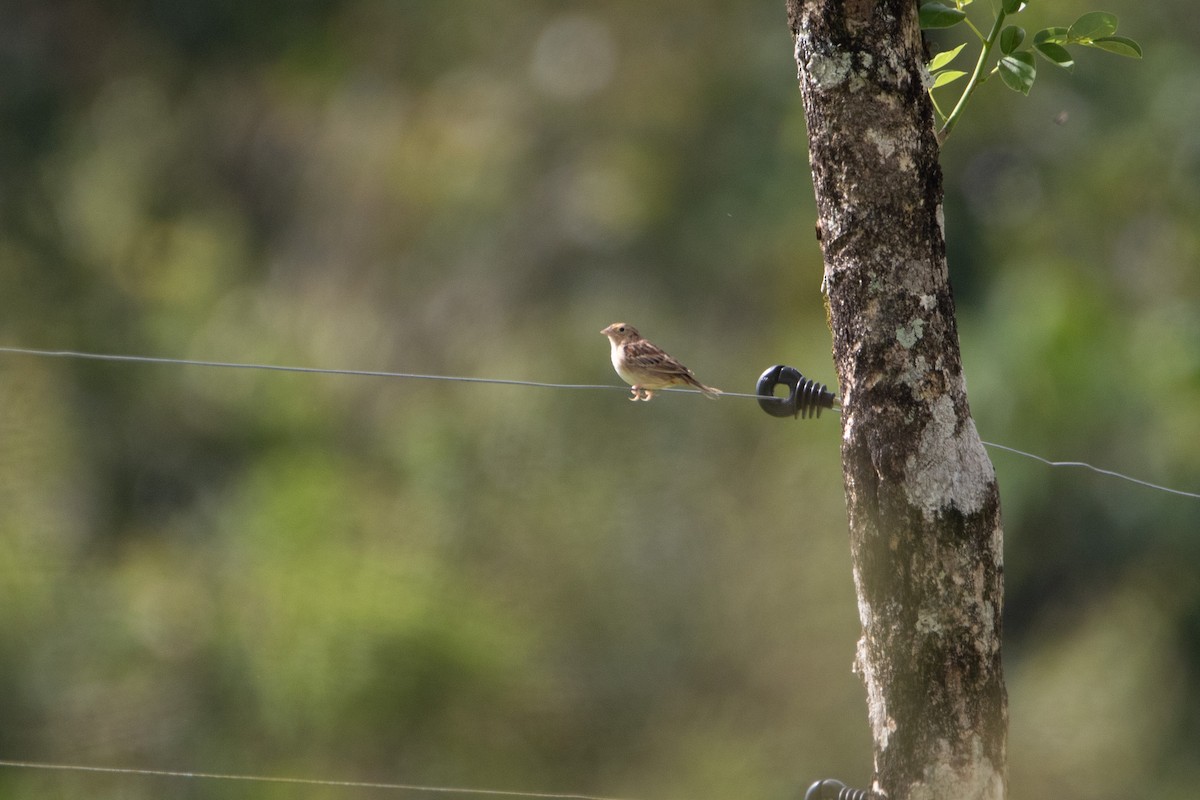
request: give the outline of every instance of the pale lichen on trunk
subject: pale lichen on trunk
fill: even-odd
[[[962,373],[954,308],[945,259],[941,174],[914,0],[788,0],[788,9],[807,123],[836,363],[843,402],[843,462],[855,578],[863,631],[855,661],[867,689],[868,715],[874,740],[876,788],[892,798],[1002,798],[1005,794],[1007,712],[1001,664],[1002,544],[996,477],[970,416]]]

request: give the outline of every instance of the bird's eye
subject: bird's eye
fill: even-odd
[[[622,333],[626,330],[625,326],[619,326],[617,330]]]

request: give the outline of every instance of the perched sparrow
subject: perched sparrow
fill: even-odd
[[[635,327],[617,321],[600,332],[609,338],[611,345],[611,360],[618,375],[633,387],[631,400],[651,400],[654,391],[673,386],[691,386],[700,390],[708,397],[715,399],[721,390],[701,384],[689,369],[640,335]]]

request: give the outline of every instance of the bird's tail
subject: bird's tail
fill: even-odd
[[[701,383],[689,373],[685,379],[687,383],[701,391],[707,399],[716,399],[722,392],[721,390]]]

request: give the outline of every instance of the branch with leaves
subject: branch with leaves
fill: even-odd
[[[1074,68],[1074,60],[1067,46],[1082,45],[1133,58],[1142,58],[1141,46],[1131,38],[1115,35],[1118,23],[1116,15],[1097,11],[1083,14],[1068,27],[1053,26],[1042,29],[1033,35],[1030,49],[1021,49],[1026,40],[1026,30],[1015,25],[1005,25],[1006,18],[1025,9],[1028,3],[1018,0],[1004,0],[986,36],[969,18],[965,9],[973,0],[955,0],[953,5],[928,1],[919,8],[921,29],[940,29],[965,24],[981,42],[981,52],[966,84],[949,114],[939,106],[934,91],[955,82],[968,74],[964,71],[951,69],[950,65],[965,47],[966,43],[936,55],[927,66],[932,78],[929,92],[941,124],[938,133],[939,142],[945,141],[955,127],[975,89],[996,73],[1010,89],[1028,95],[1036,77],[1036,62],[1034,53],[1053,64],[1069,71]],[[998,46],[1000,55],[988,71],[993,52]]]

